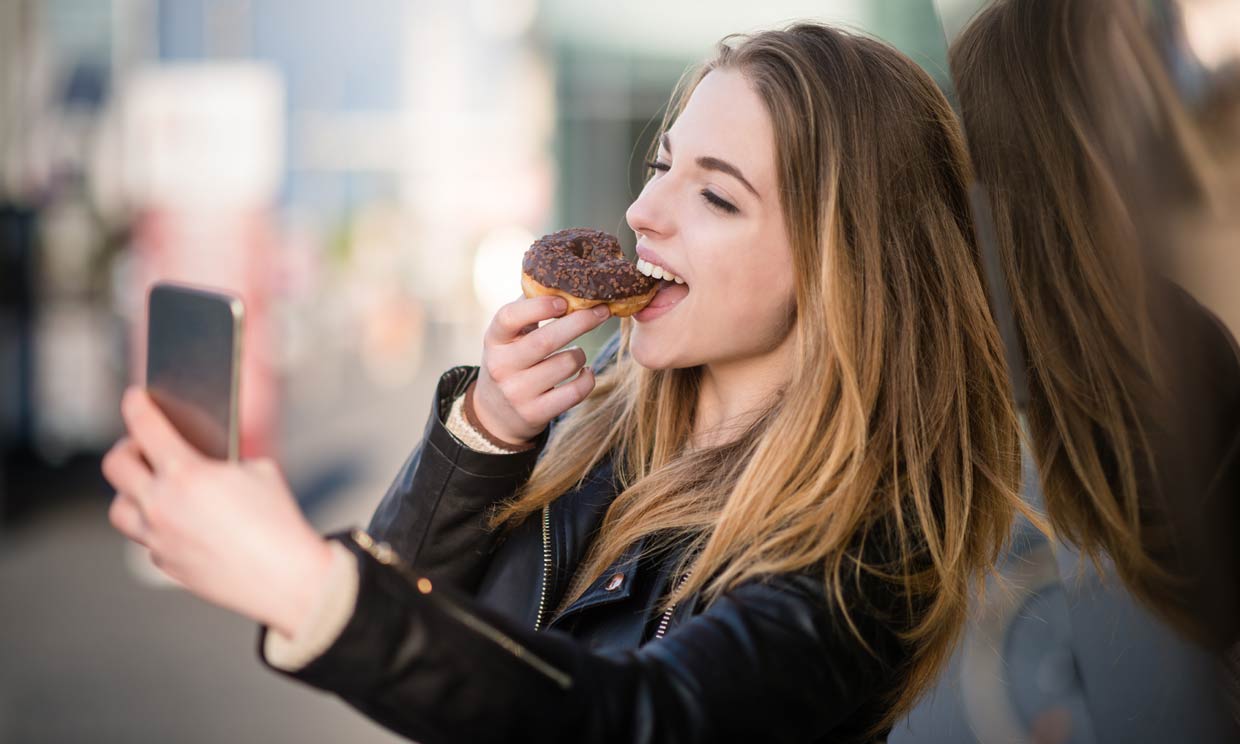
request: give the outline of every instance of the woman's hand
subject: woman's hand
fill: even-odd
[[[237,463],[209,459],[198,452],[183,439],[144,391],[131,387],[122,399],[122,413],[129,433],[108,452],[102,463],[103,474],[118,492],[109,511],[109,520],[120,533],[149,549],[155,565],[188,590],[206,600],[249,617],[291,637],[307,617],[327,575],[333,553],[304,518],[274,462],[263,459]]]
[[[577,347],[553,353],[573,340],[603,323],[610,315],[605,304],[559,317],[568,304],[560,297],[521,298],[498,309],[485,335],[481,367],[473,398],[474,412],[481,424],[495,437],[512,444],[523,444],[537,437],[552,419],[582,401],[593,389],[595,381],[591,370],[585,366],[585,352]],[[558,318],[540,328],[537,323],[551,318]],[[575,375],[571,382],[556,386]]]

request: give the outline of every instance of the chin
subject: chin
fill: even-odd
[[[665,369],[669,367],[660,357],[656,350],[649,349],[647,346],[639,342],[635,337],[630,346],[630,354],[632,359],[641,367],[651,370]]]
[[[667,369],[677,366],[669,353],[674,351],[665,344],[660,344],[639,328],[634,328],[630,341],[630,356],[641,367],[652,370]]]

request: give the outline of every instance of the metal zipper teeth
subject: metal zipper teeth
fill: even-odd
[[[562,689],[570,689],[573,684],[572,676],[537,655],[514,638],[440,592],[433,592],[432,582],[425,577],[418,577],[409,565],[402,560],[386,542],[377,542],[367,533],[357,528],[351,531],[351,538],[378,562],[396,570],[399,575],[415,589],[458,621],[492,641],[519,660],[525,663],[548,678]]]
[[[551,573],[550,520],[549,504],[543,507],[542,514],[542,538],[543,560],[543,570],[537,615],[533,630],[537,631],[541,629],[544,615],[547,591]]]
[[[658,627],[654,636],[655,640],[663,637],[671,620],[671,617],[678,603],[675,603],[666,610],[661,619]],[[682,576],[676,587],[677,591],[686,582],[693,570],[690,570]]]

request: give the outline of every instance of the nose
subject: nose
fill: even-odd
[[[672,209],[666,194],[662,195],[658,178],[648,181],[642,191],[626,211],[626,221],[637,236],[650,236],[667,237],[673,230]]]

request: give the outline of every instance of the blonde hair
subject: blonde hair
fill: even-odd
[[[594,579],[629,546],[646,537],[653,551],[689,543],[677,570],[693,569],[689,579],[666,597],[665,607],[700,590],[708,603],[730,588],[773,573],[819,571],[832,602],[860,643],[865,644],[851,612],[862,577],[879,580],[897,605],[891,625],[904,641],[909,659],[891,693],[885,722],[896,721],[935,679],[964,625],[971,584],[990,570],[1009,532],[1019,500],[1019,432],[998,337],[988,309],[967,209],[967,164],[955,116],[931,79],[910,60],[883,42],[805,22],[789,28],[721,40],[715,58],[683,78],[662,123],[665,131],[706,73],[723,68],[740,71],[765,103],[774,125],[779,191],[796,274],[795,358],[786,387],[737,439],[713,448],[688,450],[701,369],[646,370],[627,356],[630,321],[624,320],[618,361],[599,377],[594,392],[557,427],[526,486],[493,516],[492,525],[516,524],[580,483],[593,466],[612,453],[622,491],[608,510],[582,570]]]

